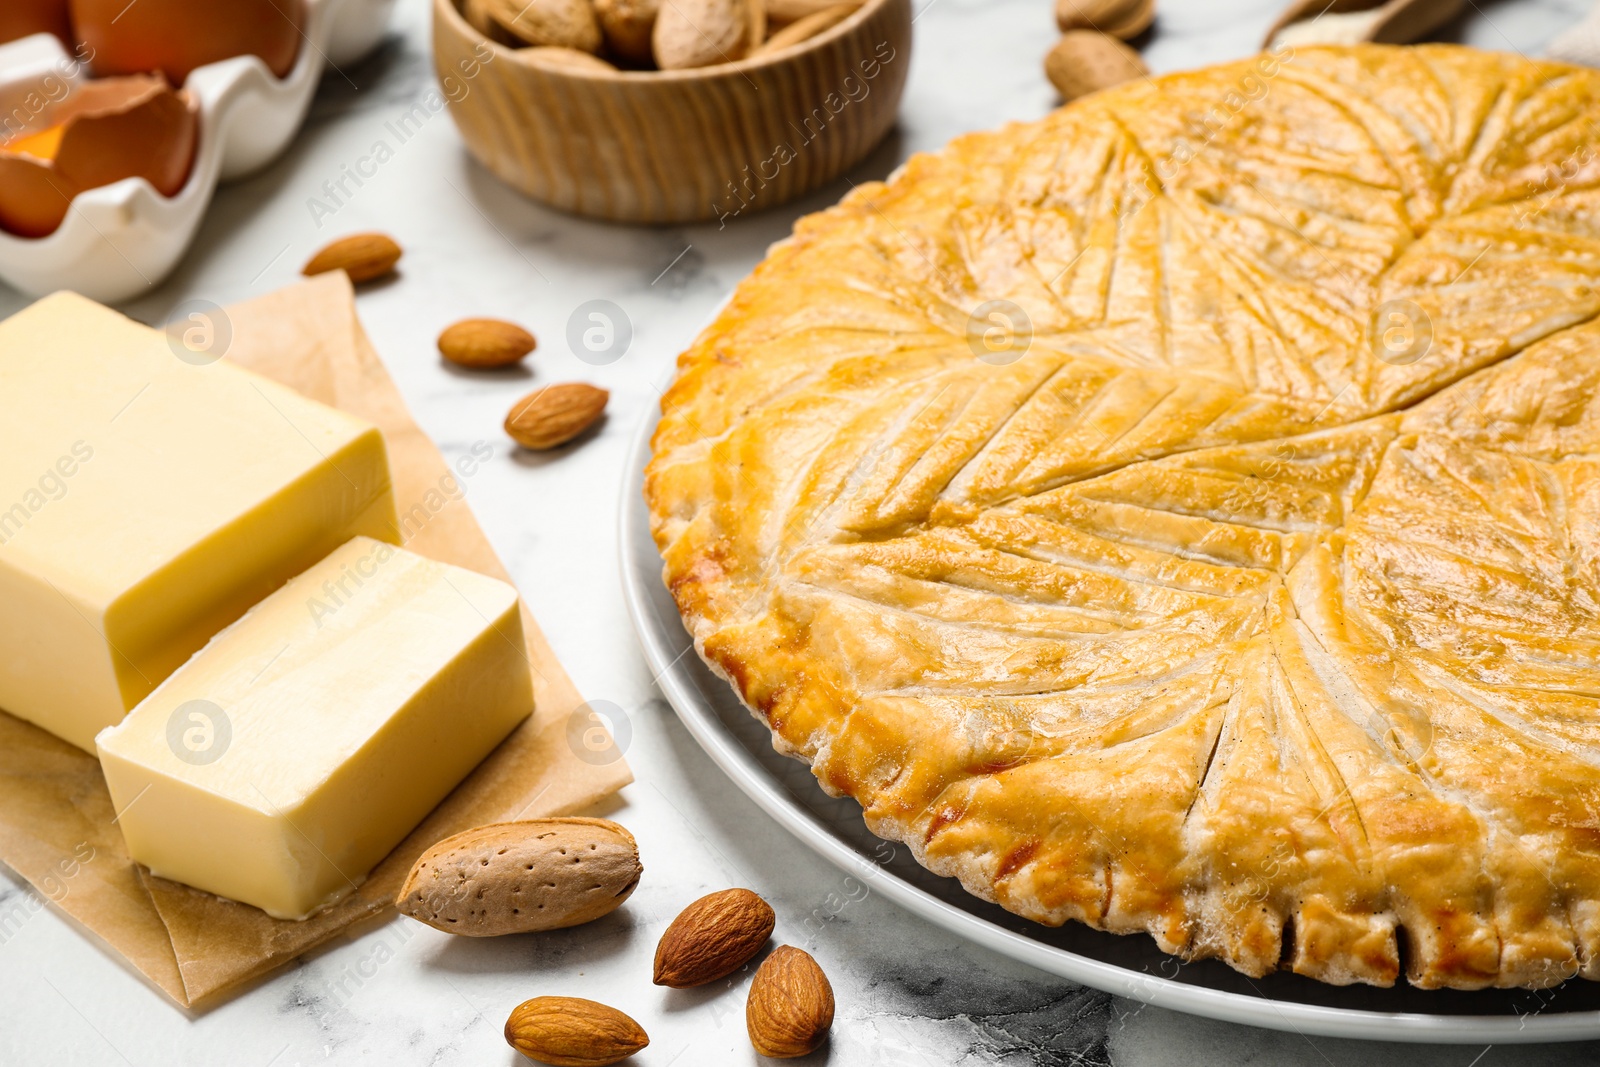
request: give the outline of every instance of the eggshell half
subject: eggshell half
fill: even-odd
[[[42,237],[57,229],[77,193],[131,177],[143,177],[162,195],[172,197],[184,186],[194,161],[198,139],[198,109],[187,94],[174,91],[162,77],[145,75],[87,82],[44,116],[44,124],[0,146],[0,227],[20,236]]]

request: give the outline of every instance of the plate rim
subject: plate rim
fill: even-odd
[[[650,458],[650,439],[661,416],[659,405],[650,405],[629,443],[618,511],[618,557],[621,587],[628,614],[654,682],[700,747],[743,793],[794,837],[842,871],[869,879],[871,887],[904,909],[948,933],[1059,978],[1147,1004],[1205,1018],[1308,1036],[1394,1042],[1460,1045],[1553,1043],[1600,1039],[1600,1011],[1577,1011],[1548,1015],[1488,1015],[1381,1012],[1253,997],[1136,971],[1038,942],[952,905],[899,878],[830,833],[814,815],[788,798],[741,744],[723,730],[715,715],[697,698],[680,654],[673,656],[651,615],[651,583],[661,583],[661,572],[639,567],[640,536],[649,541],[649,522],[644,503],[644,469]],[[647,558],[661,559],[652,542]]]

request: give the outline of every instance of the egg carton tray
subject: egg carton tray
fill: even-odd
[[[189,246],[219,182],[245,176],[267,165],[285,149],[303,120],[324,67],[350,64],[372,50],[383,37],[395,0],[307,0],[302,47],[291,71],[279,79],[254,55],[239,56],[195,69],[184,83],[199,107],[199,136],[194,163],[187,181],[174,197],[164,197],[144,178],[129,178],[78,194],[58,230],[41,238],[25,238],[0,231],[0,279],[31,296],[68,288],[105,304],[127,300],[159,284],[173,270]],[[0,115],[31,114],[50,77],[71,86],[89,76],[52,35],[41,34],[0,45]]]

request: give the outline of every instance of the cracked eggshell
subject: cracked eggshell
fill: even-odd
[[[230,181],[259,170],[282,152],[299,126],[327,63],[342,65],[357,60],[380,40],[395,0],[301,0],[305,14],[304,42],[287,76],[277,77],[257,54],[239,55],[195,69],[182,88],[198,105],[200,134],[191,174],[174,196],[163,196],[150,182],[134,176],[78,194],[60,225],[45,237],[23,237],[0,228],[0,280],[35,297],[67,287],[102,303],[116,303],[149,291],[171,273],[192,241],[219,181]],[[0,109],[10,115],[17,106],[38,119],[29,122],[28,132],[35,132],[44,118],[39,99],[59,100],[63,84],[71,91],[87,80],[86,66],[53,36],[38,34],[0,45]]]
[[[173,196],[182,188],[192,169],[198,140],[198,107],[189,95],[173,90],[161,76],[144,75],[85,82],[44,114],[31,130],[0,145],[0,228],[23,237],[39,237],[54,232],[64,218],[73,196],[130,177],[142,177],[164,196]]]
[[[175,85],[182,85],[193,69],[240,55],[258,55],[276,77],[283,78],[293,67],[302,44],[306,20],[304,0],[143,0],[71,0],[72,24],[80,44],[90,51],[97,76],[161,72]]]

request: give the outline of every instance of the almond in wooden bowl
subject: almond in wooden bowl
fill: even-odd
[[[647,67],[653,61],[652,38],[654,24],[660,9],[660,0],[594,0],[594,8],[601,27],[606,50],[631,63]]]
[[[797,198],[832,180],[867,156],[893,125],[909,68],[912,0],[868,0],[839,21],[792,46],[712,65],[671,71],[608,70],[539,62],[486,37],[463,16],[458,0],[434,0],[434,63],[440,78],[463,82],[472,70],[469,92],[451,94],[450,111],[468,148],[492,173],[535,200],[581,215],[631,223],[726,222]]]

